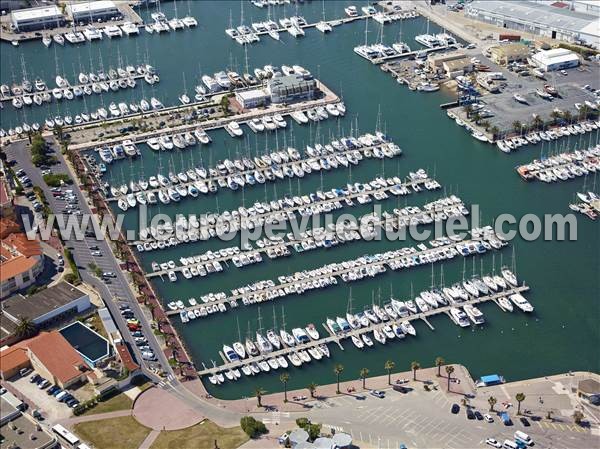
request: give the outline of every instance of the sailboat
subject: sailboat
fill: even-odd
[[[233,349],[239,357],[240,359],[244,359],[246,356],[246,351],[244,346],[241,342],[241,336],[239,322],[239,317],[236,317],[237,325],[238,337],[238,341],[234,342],[232,346],[233,346]]]

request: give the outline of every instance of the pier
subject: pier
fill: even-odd
[[[399,53],[395,55],[391,55],[373,59],[363,58],[366,59],[375,65],[379,65],[392,60],[402,59],[409,58],[413,57],[419,54],[428,54],[440,51],[447,50],[456,49],[461,48],[456,44],[446,46],[430,48],[426,48],[403,53]]]
[[[244,113],[230,115],[226,117],[202,121],[192,124],[183,124],[168,128],[163,128],[146,132],[96,141],[87,140],[81,143],[72,143],[69,148],[78,151],[84,151],[102,146],[119,144],[128,139],[136,143],[145,143],[149,138],[192,131],[200,127],[205,130],[211,130],[221,128],[233,121],[243,124],[255,118],[276,114],[287,116],[296,111],[304,111],[332,103],[337,103],[341,101],[339,97],[317,79],[317,89],[324,93],[322,98],[284,105],[272,105],[263,109],[254,109]],[[145,118],[173,113],[182,113],[200,107],[206,107],[209,103],[204,104],[191,103],[187,105],[177,105],[143,113],[128,115],[125,120],[140,118]],[[81,126],[66,128],[75,131],[104,126],[113,122],[127,124],[123,117],[109,120],[86,124]],[[220,92],[215,95],[222,95],[229,92]]]
[[[249,305],[269,301],[292,294],[300,294],[315,288],[322,288],[318,281],[325,281],[326,286],[336,285],[339,277],[345,278],[347,274],[358,271],[368,273],[354,279],[348,279],[349,282],[360,279],[365,276],[373,277],[378,274],[387,271],[384,265],[395,271],[404,268],[451,259],[458,255],[466,256],[480,253],[475,249],[467,254],[458,251],[457,247],[477,243],[481,243],[484,239],[473,238],[454,241],[447,239],[448,243],[417,250],[413,247],[406,247],[377,254],[364,256],[359,259],[330,264],[307,272],[297,272],[284,278],[277,285],[269,281],[260,281],[261,284],[270,283],[264,288],[256,287],[243,287],[233,290],[231,295],[205,303],[176,310],[165,311],[168,316],[177,315],[183,312],[205,309],[207,305],[213,307],[228,304],[232,307],[237,307],[237,300],[242,299],[244,305]]]
[[[396,215],[392,217],[380,219],[371,223],[374,228],[373,232],[391,226],[396,230],[405,225],[400,222],[401,219],[410,220],[417,217],[427,215],[433,222],[437,213],[450,213],[455,207],[464,206],[462,201],[454,205],[444,206],[426,211],[418,210],[420,211],[407,215]],[[297,245],[308,239],[306,238],[295,239],[288,237],[280,241],[269,241],[270,243],[261,248],[254,248],[246,250],[242,253],[255,259],[255,254],[266,253],[269,258],[273,259],[290,255],[289,248],[293,248]],[[322,242],[328,239],[335,242],[332,246],[342,245],[350,241],[337,238],[339,233],[355,231],[360,232],[361,228],[356,224],[334,232],[327,231],[323,228],[317,228],[322,232],[319,236],[311,235],[310,239],[321,242],[321,245],[315,244],[315,247],[300,251],[296,250],[299,253],[312,250],[317,249],[323,246]],[[146,275],[147,278],[162,277],[170,272],[178,273],[191,266],[195,267],[204,264],[201,262],[192,264],[179,266],[165,270],[156,271]],[[229,255],[213,258],[204,262],[206,264],[220,263],[223,262],[227,264],[233,259],[240,254],[240,250],[236,246],[238,253],[234,255]],[[281,255],[273,255],[273,251],[278,249],[283,250]],[[364,218],[373,214],[367,214],[358,218],[359,223]],[[256,262],[250,263],[248,265],[262,262],[262,258]]]
[[[308,204],[299,205],[295,204],[284,209],[277,210],[254,215],[236,220],[229,221],[230,229],[233,222],[233,227],[236,231],[243,227],[244,222],[274,223],[275,222],[279,223],[291,221],[290,213],[296,214],[302,210],[309,209],[318,210],[311,215],[317,214],[319,209],[327,211],[332,206],[339,202],[350,200],[351,201],[363,196],[368,196],[372,201],[372,197],[377,200],[376,196],[382,194],[394,193],[397,188],[404,189],[400,195],[407,195],[422,190],[408,189],[415,186],[419,187],[429,182],[433,182],[432,178],[426,177],[425,178],[398,183],[368,190],[349,193],[347,195],[321,199],[317,201],[312,201]],[[215,236],[221,235],[216,225],[219,221],[223,220],[222,215],[215,219],[215,226],[210,226],[202,225],[206,230],[215,229]],[[155,239],[148,239],[129,243],[135,245],[158,241]]]
[[[394,324],[399,324],[405,321],[421,320],[434,332],[433,326],[429,323],[428,318],[440,314],[449,314],[450,309],[454,307],[461,307],[465,305],[475,305],[491,301],[497,304],[497,299],[519,293],[523,293],[529,290],[528,286],[524,284],[520,286],[507,289],[496,293],[478,297],[471,296],[469,300],[446,306],[433,309],[426,312],[410,315],[374,324],[370,322],[368,327],[361,327],[344,333],[334,334],[325,326],[328,336],[290,347],[286,346],[282,341],[282,349],[253,357],[249,357],[235,362],[230,362],[222,355],[223,361],[222,365],[198,371],[198,376],[209,376],[221,372],[239,368],[245,365],[266,360],[278,356],[285,356],[295,352],[303,350],[324,344],[335,343],[343,350],[342,341],[353,336],[359,337],[362,334],[376,330],[380,330],[384,327]],[[374,343],[376,346],[380,343]]]
[[[200,182],[207,183],[226,184],[227,178],[238,175],[243,176],[247,174],[252,174],[257,171],[269,170],[270,166],[265,168],[255,168],[235,171],[235,172],[222,175],[209,177],[201,179]],[[342,151],[337,151],[332,154],[339,154],[344,155],[353,153],[357,151],[360,152],[363,158],[367,157],[367,153],[374,149],[386,145],[385,144],[378,144],[366,147],[360,147],[349,149]],[[309,164],[314,161],[319,161],[320,157],[308,157],[299,160],[287,162],[283,162],[277,165],[283,169],[287,167],[304,162]],[[181,182],[173,185],[186,187],[194,184],[199,181],[191,181],[184,183]],[[147,189],[145,192],[151,192],[155,193],[167,187],[159,188]],[[107,201],[112,202],[116,201],[122,197],[112,197],[107,199]],[[274,177],[273,182],[280,178]],[[173,187],[172,183],[169,187]],[[254,185],[261,185],[260,183]],[[371,157],[375,157],[373,154]],[[343,166],[341,163],[339,166]]]

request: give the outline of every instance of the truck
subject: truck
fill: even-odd
[[[502,412],[501,411],[500,416],[505,426],[509,426],[512,425],[512,422],[510,417],[508,413],[506,412]]]

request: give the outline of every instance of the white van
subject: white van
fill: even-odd
[[[514,434],[514,437],[516,440],[528,445],[529,446],[533,445],[533,441],[530,436],[525,433],[521,431],[517,430]]]
[[[67,396],[68,393],[64,390],[55,397],[57,401],[61,402],[64,397]]]
[[[505,440],[502,446],[503,449],[519,449],[518,445],[512,441],[510,440]]]

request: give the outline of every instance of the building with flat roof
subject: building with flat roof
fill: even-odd
[[[66,21],[64,16],[60,10],[56,5],[50,5],[41,7],[16,10],[11,12],[11,21],[15,30],[21,32],[35,31],[45,29],[50,29],[60,27],[65,25]]]
[[[23,413],[19,407],[15,407],[14,404],[6,400],[5,396],[11,393],[6,393],[0,397],[0,430],[2,446],[8,448],[31,449],[46,449],[55,448],[57,441],[55,437],[48,432],[28,415]]]
[[[2,239],[0,245],[0,300],[17,291],[26,289],[34,283],[37,277],[43,270],[44,258],[40,242],[36,240],[29,240],[25,234],[20,232],[15,232]]]
[[[543,50],[533,55],[531,59],[542,71],[553,71],[576,67],[580,65],[580,57],[572,51],[567,49],[558,48],[554,49],[548,50]]]
[[[462,58],[443,62],[442,66],[444,70],[446,77],[453,79],[457,77],[473,71],[474,67],[473,63],[471,62],[469,58],[466,57]]]
[[[21,295],[14,295],[2,302],[0,334],[0,345],[13,343],[19,339],[15,333],[21,319],[29,319],[40,329],[44,329],[69,317],[75,316],[89,309],[91,305],[89,295],[81,290],[66,282],[60,282],[28,297]]]
[[[96,367],[102,362],[108,359],[112,354],[110,343],[103,337],[99,334],[80,322],[77,321],[59,330],[60,333],[69,343],[83,358],[89,366]]]
[[[67,12],[70,18],[76,23],[81,24],[79,23],[101,22],[113,19],[114,18],[122,18],[122,14],[115,2],[108,0],[99,0],[97,1],[71,2],[67,3]]]
[[[316,81],[313,79],[306,79],[300,74],[293,74],[286,76],[280,76],[272,78],[268,83],[267,92],[272,103],[289,103],[297,101],[314,99],[316,97],[318,90]]]
[[[577,395],[582,398],[587,400],[591,403],[595,405],[600,405],[600,382],[594,379],[585,379],[578,382],[577,391]]]
[[[512,43],[508,44],[495,46],[490,49],[490,59],[497,64],[506,66],[511,63],[525,61],[529,55],[529,47],[520,43]]]
[[[561,2],[554,2],[550,4],[532,1],[516,0],[511,1],[491,0],[475,0],[467,5],[464,10],[465,15],[471,18],[495,25],[502,28],[511,29],[560,40],[588,45],[596,48],[600,48],[600,28],[598,24],[598,16],[596,10],[583,7],[572,10],[568,7],[561,7]],[[568,1],[563,3],[568,5]]]
[[[249,109],[258,107],[265,106],[268,101],[269,97],[267,93],[264,89],[251,89],[253,90],[240,91],[236,91],[235,98],[240,105],[244,109]]]

